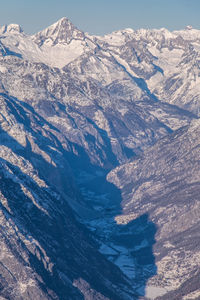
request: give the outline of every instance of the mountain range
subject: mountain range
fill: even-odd
[[[183,30],[170,32],[166,29],[126,29],[103,36],[93,36],[78,29],[66,17],[33,36],[25,34],[18,24],[3,25],[0,29],[0,176],[1,229],[0,296],[4,299],[128,299],[200,299],[199,269],[199,161],[200,70],[199,66],[200,44],[200,31],[188,26]]]

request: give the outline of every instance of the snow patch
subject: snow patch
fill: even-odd
[[[167,290],[165,288],[152,286],[147,286],[145,290],[145,296],[150,299],[154,299],[160,296],[162,296],[167,293]]]
[[[2,73],[6,73],[7,72],[7,68],[3,66],[0,65],[0,72]]]

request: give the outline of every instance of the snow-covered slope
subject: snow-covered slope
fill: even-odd
[[[120,57],[120,61],[126,70],[131,70],[136,76],[145,80],[147,86],[151,93],[155,95],[158,99],[169,103],[173,103],[197,113],[199,112],[199,66],[200,34],[200,30],[195,30],[189,26],[184,30],[170,32],[165,28],[149,30],[143,29],[135,31],[129,30],[120,31],[101,37],[95,37],[94,40],[104,49]]]
[[[60,20],[46,29],[33,36],[29,36],[25,34],[19,25],[13,24],[0,28],[0,33],[5,45],[14,51],[21,54],[26,60],[37,62],[42,62],[52,66],[58,67],[62,67],[82,54],[89,51],[95,47],[91,40],[86,38],[85,34],[77,29],[75,27],[68,19],[64,18]]]
[[[153,253],[157,270],[154,275],[148,282],[148,286],[163,287],[163,293],[167,295],[158,299],[180,299],[180,294],[186,298],[186,295],[196,291],[198,295],[199,287],[199,279],[200,256],[199,216],[200,208],[199,196],[200,188],[200,120],[194,120],[190,126],[185,127],[162,139],[146,151],[142,157],[119,167],[109,173],[108,180],[116,185],[122,191],[122,203],[123,213],[115,218],[117,223],[126,224],[136,219],[142,215],[147,214],[150,221],[155,224],[155,243]],[[142,255],[143,251],[151,245],[144,239],[141,244],[141,248],[137,253],[138,256]]]

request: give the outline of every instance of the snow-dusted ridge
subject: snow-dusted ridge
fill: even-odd
[[[1,27],[0,28],[0,34],[13,34],[22,33],[23,31],[23,30],[20,25],[16,24],[8,24],[10,25],[5,25]]]

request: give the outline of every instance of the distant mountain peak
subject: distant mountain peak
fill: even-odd
[[[20,25],[16,24],[10,24],[8,25],[4,25],[1,27],[0,28],[0,32],[1,34],[10,33],[22,33],[23,31]]]
[[[189,25],[185,27],[185,30],[192,30],[194,28],[190,25]]]
[[[67,18],[63,17],[55,23],[51,25],[45,29],[35,35],[35,41],[41,46],[45,43],[52,43],[52,45],[55,45],[59,43],[65,43],[69,44],[70,43],[72,39],[80,39],[82,40],[84,36],[84,33],[75,27],[71,21]]]

